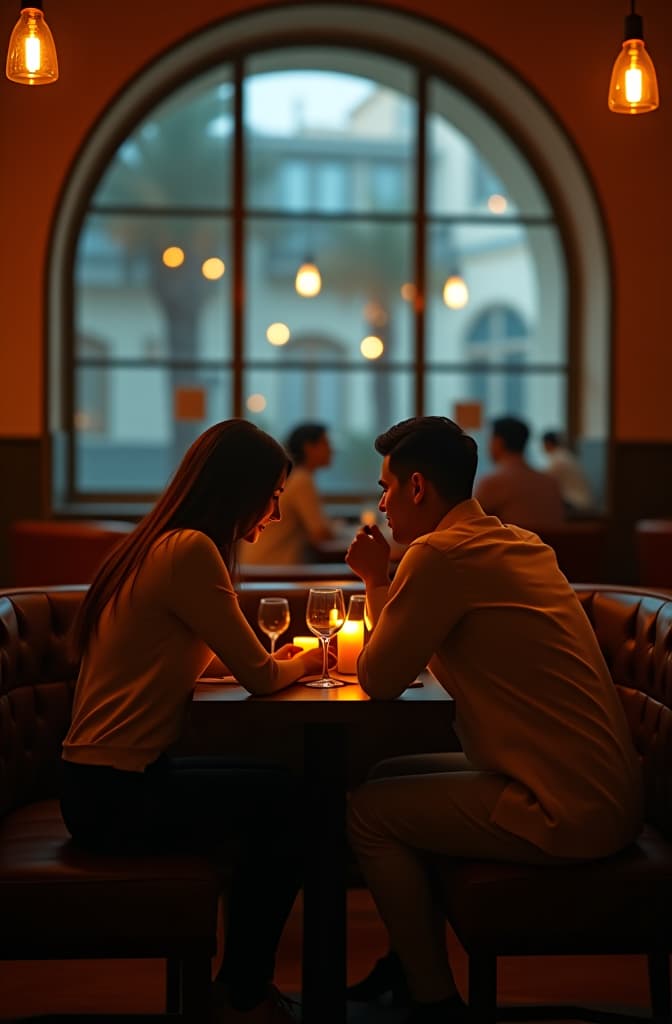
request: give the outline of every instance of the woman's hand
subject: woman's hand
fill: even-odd
[[[275,651],[274,656],[276,660],[284,661],[285,660],[290,660],[297,655],[304,653],[302,648],[300,646],[289,643],[283,645]]]

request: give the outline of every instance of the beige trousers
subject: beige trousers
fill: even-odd
[[[420,1002],[440,1001],[456,992],[448,960],[445,939],[445,919],[435,905],[422,856],[423,852],[535,864],[560,862],[527,841],[510,834],[491,822],[490,815],[509,779],[505,776],[473,770],[463,753],[408,755],[384,761],[374,767],[368,781],[351,794],[348,826],[351,843],[380,914],[388,930],[391,944],[402,961],[411,993]]]

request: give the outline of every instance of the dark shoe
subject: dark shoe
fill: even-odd
[[[401,963],[397,954],[392,951],[377,961],[369,975],[359,982],[347,988],[346,997],[348,1001],[357,1002],[367,1002],[378,1000],[392,1006],[407,1006],[411,1004],[411,999]]]

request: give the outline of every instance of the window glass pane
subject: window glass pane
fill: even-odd
[[[337,222],[315,220],[299,221],[252,218],[247,221],[246,258],[245,348],[248,360],[273,360],[273,364],[320,359],[366,363],[359,346],[368,335],[380,338],[384,347],[378,366],[414,360],[413,305],[401,297],[401,286],[410,279],[413,247],[411,224],[341,219]],[[298,296],[295,285],[297,269],[308,259],[314,260],[323,278],[320,293],[310,298]],[[286,331],[275,337],[271,325],[281,324]],[[287,343],[269,343],[269,329],[274,340]]]
[[[278,369],[248,368],[244,377],[245,415],[280,440],[284,440],[295,426],[306,420],[322,422],[327,426],[335,450],[332,465],[319,472],[319,488],[327,492],[344,492],[361,491],[368,494],[376,493],[381,459],[373,447],[374,438],[394,422],[413,415],[413,373],[401,371],[380,372],[371,367],[355,371],[326,369],[317,364],[307,370],[285,366]]]
[[[428,231],[427,294],[427,360],[455,363],[475,358],[490,363],[501,363],[514,353],[522,362],[533,364],[564,364],[567,358],[566,288],[565,265],[556,229],[550,227],[499,222],[491,225],[433,223]],[[462,309],[447,308],[442,296],[445,279],[457,270],[468,286],[468,302]]]
[[[229,65],[209,71],[177,90],[164,102],[156,106],[119,147],[93,197],[94,206],[128,206],[164,208],[170,206],[228,208],[231,204],[231,180],[230,161],[233,127],[233,89]]]
[[[206,368],[187,371],[160,366],[140,367],[131,365],[120,368],[83,365],[75,374],[75,423],[76,489],[81,493],[153,495],[162,489],[189,445],[209,425],[232,415],[230,371]]]
[[[550,216],[550,205],[526,158],[520,153],[512,140],[486,112],[465,95],[446,83],[432,80],[429,87],[427,135],[428,141],[427,185],[429,211],[434,214],[480,214],[498,219],[520,215]]]
[[[89,215],[80,234],[75,261],[75,355],[90,355],[92,345],[111,362],[119,359],[155,362],[170,359],[197,360],[228,358],[231,349],[230,330],[231,275],[230,260],[230,226],[227,218],[153,217],[133,215]]]
[[[425,376],[427,414],[448,416],[460,421],[460,404],[476,402],[481,404],[481,425],[479,429],[464,428],[477,440],[479,451],[479,475],[492,468],[488,448],[491,421],[498,416],[511,415],[523,419],[529,426],[531,434],[525,454],[531,463],[540,467],[544,465],[540,439],[543,432],[552,428],[553,423],[564,425],[566,420],[566,376],[560,372],[534,372],[513,366],[509,372],[484,373],[475,369],[468,372],[433,371]]]
[[[246,141],[246,204],[252,208],[325,212],[410,211],[414,201],[415,136],[416,112],[414,71],[389,58],[330,48],[276,50],[248,60],[244,93],[244,110]]]

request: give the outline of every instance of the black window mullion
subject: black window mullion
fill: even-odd
[[[233,185],[232,249],[233,260],[232,305],[233,373],[232,383],[233,389],[233,412],[236,417],[242,416],[243,404],[243,358],[244,334],[245,260],[244,215],[244,149],[243,94],[244,66],[242,59],[236,59],[234,66],[234,88]]]
[[[416,341],[415,394],[415,407],[416,415],[422,415],[424,411],[425,397],[425,332],[426,326],[425,313],[426,257],[426,135],[427,77],[423,71],[418,72],[416,144],[416,220],[414,266],[414,317]]]

